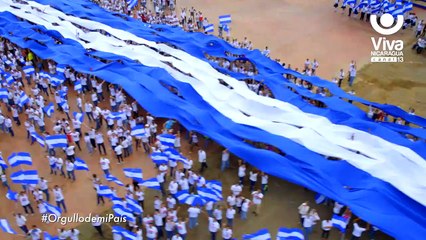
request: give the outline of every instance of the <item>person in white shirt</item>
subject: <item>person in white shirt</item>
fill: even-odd
[[[158,233],[158,229],[151,223],[147,226],[146,231],[146,236],[148,240],[156,240],[157,238]]]
[[[100,160],[101,169],[104,171],[105,175],[109,175],[110,174],[109,169],[110,171],[110,163],[109,159],[105,158],[102,157]]]
[[[222,151],[221,164],[221,169],[222,173],[225,169],[229,168],[230,164],[229,160],[230,156],[229,150],[227,149],[226,149]]]
[[[104,142],[104,139],[102,133],[98,132],[95,137],[95,140],[98,147],[99,153],[100,154],[102,155],[101,147],[103,149],[104,153],[105,156],[106,154],[106,150]]]
[[[68,178],[72,180],[73,181],[77,180],[76,179],[74,169],[75,171],[75,167],[74,163],[69,160],[67,160],[66,163],[66,169]]]
[[[240,214],[241,220],[245,220],[247,219],[247,215],[249,208],[251,205],[251,201],[248,199],[243,199],[243,201],[241,207],[241,212]]]
[[[119,144],[114,148],[114,152],[115,151],[118,162],[118,164],[122,164],[124,162],[123,153],[122,155],[123,146],[120,144]]]
[[[29,230],[28,235],[30,236],[32,240],[41,240],[41,236],[42,232],[36,225],[33,225],[31,229]]]
[[[340,215],[341,210],[344,206],[344,205],[337,202],[334,203],[333,212],[335,214]]]
[[[268,175],[263,172],[261,174],[261,188],[262,194],[266,194],[265,193],[268,189],[268,177],[269,179]]]
[[[199,172],[202,173],[206,167],[207,168],[208,168],[206,160],[206,152],[202,149],[201,148],[198,152],[198,159],[201,165]]]
[[[227,225],[231,227],[233,226],[233,222],[236,212],[236,210],[232,207],[234,206],[228,205],[230,206],[226,209],[226,213]]]
[[[90,139],[89,133],[85,133],[84,140],[84,141],[86,145],[87,151],[88,149],[89,154],[92,154],[94,150],[93,146],[91,142],[91,137]]]
[[[68,146],[65,150],[67,157],[67,159],[71,161],[75,161],[75,146]]]
[[[222,224],[222,213],[223,215],[222,207],[220,206],[218,206],[214,209],[213,214],[214,218],[218,221],[221,226]]]
[[[321,238],[324,239],[328,239],[330,230],[331,230],[332,226],[332,221],[330,220],[323,220],[322,223],[321,227],[322,229],[322,233]]]
[[[79,237],[78,237],[80,233],[81,232],[77,229],[73,228],[69,231],[69,236],[70,240],[79,240]]]
[[[20,213],[16,214],[14,214],[16,222],[16,223],[21,230],[26,234],[28,234],[29,231],[27,226],[26,225],[27,220],[25,216],[24,216]]]
[[[188,211],[189,221],[189,228],[191,229],[195,228],[198,224],[198,217],[201,212],[200,208],[192,206],[186,211]]]
[[[258,172],[254,170],[249,172],[250,187],[250,191],[251,193],[254,189],[255,185],[257,181],[258,173]]]
[[[310,208],[308,204],[308,202],[305,202],[301,204],[298,208],[299,215],[300,217],[300,221],[303,226],[304,217],[305,218],[307,216]]]
[[[264,196],[261,192],[262,191],[259,190],[252,192],[252,197],[253,197],[252,201],[255,207],[255,209],[253,213],[257,216],[260,212],[260,208],[262,201],[262,200]]]
[[[48,186],[48,181],[43,178],[45,177],[41,177],[38,184],[39,184],[39,187],[42,192],[46,195],[46,201],[49,202],[50,198],[50,196]]]
[[[69,235],[70,237],[69,231],[67,231],[63,228],[59,229],[58,230],[58,239],[60,240],[64,240],[68,239]]]
[[[239,167],[238,172],[239,181],[240,185],[243,185],[245,174],[246,176],[246,166],[243,162]]]
[[[205,204],[205,208],[207,213],[209,217],[213,217],[214,202],[213,201],[209,201]]]
[[[358,218],[359,219],[355,219],[353,225],[353,230],[351,240],[357,240],[361,237],[363,232],[369,229],[369,225],[368,223],[366,228],[361,227],[358,223],[360,219]]]
[[[140,187],[135,193],[135,194],[137,198],[138,203],[141,205],[142,209],[144,208],[144,198],[145,194],[143,190]]]
[[[62,191],[62,189],[57,185],[55,185],[53,191],[55,198],[56,203],[59,208],[63,207],[65,214],[67,211],[67,209],[65,204],[64,197]]]
[[[171,180],[168,187],[169,193],[172,195],[176,194],[178,190],[178,183],[173,180]]]
[[[233,232],[231,227],[227,226],[225,226],[224,228],[223,226],[222,232],[222,236],[223,240],[231,240],[232,238],[232,236]]]
[[[93,217],[92,220],[92,225],[96,230],[102,238],[104,237],[102,227],[102,221],[101,223],[99,215],[95,215],[94,219]]]
[[[33,213],[34,215],[34,211],[28,198],[27,194],[23,191],[18,195],[18,199],[21,205],[24,209],[24,210],[27,215],[30,211],[32,215]]]
[[[212,217],[210,217],[208,218],[209,222],[208,227],[211,237],[212,240],[216,240],[216,235],[219,229],[220,229],[220,225],[217,221],[217,220]]]
[[[90,122],[94,120],[93,113],[93,105],[91,103],[87,102],[84,104],[85,110],[85,112]]]
[[[176,228],[179,235],[184,239],[186,239],[187,232],[187,228],[186,227],[187,221],[185,221],[182,217],[179,222],[176,223]]]

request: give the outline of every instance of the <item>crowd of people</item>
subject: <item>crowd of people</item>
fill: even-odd
[[[178,240],[187,238],[188,231],[197,227],[199,217],[205,215],[208,219],[208,231],[212,239],[216,239],[220,233],[223,239],[233,239],[234,218],[246,220],[250,211],[256,216],[260,213],[261,205],[268,189],[268,175],[255,169],[240,161],[236,172],[239,182],[232,185],[229,189],[231,193],[220,203],[209,201],[203,207],[191,206],[185,210],[174,195],[180,190],[187,190],[192,193],[197,193],[197,187],[205,187],[208,181],[202,176],[207,166],[207,146],[199,144],[201,135],[195,132],[188,132],[173,120],[162,121],[143,111],[118,85],[108,84],[97,77],[78,72],[67,66],[63,71],[66,81],[58,84],[42,73],[53,75],[62,72],[61,66],[50,60],[43,60],[27,49],[21,49],[6,39],[0,39],[0,68],[3,75],[2,88],[7,90],[7,98],[2,98],[2,105],[8,112],[0,112],[0,127],[3,133],[15,137],[14,128],[25,126],[29,143],[36,144],[35,133],[45,136],[63,134],[67,135],[68,146],[60,151],[46,144],[47,159],[54,182],[53,186],[42,176],[37,185],[23,185],[23,190],[18,195],[18,200],[24,212],[14,214],[17,224],[25,234],[36,240],[40,239],[43,232],[37,225],[27,228],[27,214],[35,214],[34,205],[42,215],[47,213],[46,204],[53,200],[64,213],[71,210],[67,207],[62,188],[54,181],[61,181],[65,178],[72,182],[76,180],[76,159],[82,151],[87,151],[93,159],[99,158],[99,165],[105,176],[111,175],[110,166],[114,160],[120,165],[126,164],[126,159],[141,149],[147,154],[165,151],[164,147],[156,136],[160,134],[172,134],[176,137],[173,148],[182,153],[181,133],[190,145],[190,151],[197,151],[200,170],[193,170],[193,161],[189,159],[184,165],[173,161],[156,166],[156,179],[160,185],[160,192],[152,204],[154,211],[149,213],[145,209],[145,188],[134,181],[125,185],[125,196],[121,199],[115,187],[111,187],[113,194],[112,200],[125,202],[129,199],[137,201],[143,212],[134,212],[136,221],[127,223],[127,229],[136,234],[138,239],[167,239]],[[143,0],[141,8],[137,10],[137,16],[144,22],[155,24],[161,23],[181,27],[188,31],[202,31],[208,21],[201,12],[194,9],[182,9],[179,19],[175,11],[175,1],[153,0],[154,11],[149,10],[148,2]],[[261,82],[249,78],[258,72],[250,62],[243,59],[232,62],[223,59],[207,56],[217,65],[230,71],[247,75],[246,83],[250,89],[260,95],[273,97],[271,91]],[[311,235],[314,225],[321,219],[315,209],[311,209],[306,202],[298,208],[306,240]],[[327,89],[318,88],[309,83],[290,75],[285,77],[298,86],[302,86],[322,96],[329,96]],[[126,14],[131,14],[126,8],[125,1],[105,1],[98,3],[103,7],[109,10]],[[369,230],[369,239],[374,239],[377,228],[364,227],[356,218],[353,222],[353,239],[358,239],[364,231]],[[100,188],[108,179],[102,180],[97,173],[93,173],[92,180],[98,205],[107,203],[100,193]],[[79,239],[79,230],[75,228],[67,229],[60,228],[57,233],[59,239]],[[315,75],[319,66],[319,61],[307,59],[302,70],[304,74],[311,76]],[[345,217],[350,222],[352,214],[349,209],[335,201],[332,213]],[[327,218],[321,222],[322,239],[328,239],[332,227],[331,220]],[[381,110],[371,108],[368,116],[378,121],[386,121],[387,116]],[[230,152],[226,149],[222,151],[221,164],[221,171],[225,171],[230,165]],[[252,43],[245,38],[242,42],[227,38],[234,47],[253,49]],[[348,83],[351,87],[356,77],[356,63],[351,62],[348,72]],[[130,130],[137,125],[144,125],[146,135],[133,137]],[[1,177],[3,185],[9,190],[11,185],[3,167]],[[343,68],[334,82],[340,87],[346,76]],[[54,100],[56,111],[52,113],[46,111],[48,100]],[[91,223],[102,237],[105,233],[100,222]],[[71,109],[75,109],[86,117],[83,121],[70,113]],[[34,67],[34,73],[27,73],[23,70],[29,66]],[[261,53],[269,57],[270,51],[267,46]],[[123,117],[115,118],[110,114],[120,112]],[[119,233],[113,233],[114,239],[123,239]],[[307,99],[320,108],[322,103]],[[396,119],[396,123],[407,124],[401,119]],[[414,114],[414,109],[410,109],[410,113]],[[52,126],[51,130],[46,126]]]

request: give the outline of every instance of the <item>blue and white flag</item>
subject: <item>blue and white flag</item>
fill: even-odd
[[[145,129],[143,125],[137,124],[139,125],[134,126],[131,130],[131,136],[145,136],[146,134],[146,133]]]
[[[44,239],[47,240],[58,240],[60,239],[56,236],[53,236],[48,233],[49,232],[44,232]]]
[[[227,32],[228,34],[230,31],[230,27],[226,24],[224,25],[223,26],[223,31]]]
[[[208,33],[214,32],[214,24],[208,24],[207,26],[206,24],[204,31]]]
[[[46,136],[45,139],[46,143],[52,148],[64,148],[68,146],[68,143],[66,135],[52,135],[50,136]]]
[[[9,189],[6,194],[6,198],[13,201],[17,201],[18,199],[18,193],[14,192],[13,191]]]
[[[126,240],[136,240],[138,239],[137,234],[126,229],[120,226],[112,226],[112,233],[115,233],[121,235]]]
[[[5,79],[6,81],[9,85],[13,83],[14,81],[15,83],[15,80],[13,76],[14,75],[12,75],[8,73],[3,74],[5,75]]]
[[[127,4],[127,8],[128,10],[132,10],[138,3],[138,0],[126,0]]]
[[[333,84],[320,78],[301,75],[260,54],[253,54],[245,49],[239,49],[237,54],[246,56],[257,70],[256,78],[265,79],[264,84],[277,94],[275,98],[265,98],[248,92],[247,86],[238,84],[238,74],[231,73],[224,74],[205,64],[205,59],[199,52],[213,55],[218,52],[226,52],[228,44],[224,40],[211,36],[201,35],[197,37],[165,25],[160,28],[147,26],[139,21],[129,21],[115,16],[94,4],[90,4],[90,9],[79,0],[65,6],[66,0],[45,0],[38,1],[42,8],[55,5],[49,11],[41,12],[39,19],[25,13],[28,7],[19,2],[5,1],[1,6],[2,29],[13,29],[14,33],[3,36],[13,42],[23,43],[23,47],[36,51],[41,57],[45,56],[58,63],[66,63],[82,72],[89,73],[110,83],[120,83],[120,87],[144,107],[153,109],[157,116],[169,116],[184,124],[187,128],[213,138],[230,149],[242,159],[251,162],[262,171],[269,171],[273,161],[275,176],[295,182],[304,182],[307,187],[348,205],[356,215],[376,225],[397,239],[415,239],[426,235],[422,215],[411,212],[423,212],[426,201],[424,190],[426,186],[426,167],[424,163],[426,156],[426,143],[422,141],[411,142],[404,137],[405,133],[424,134],[421,130],[426,126],[426,119],[421,116],[412,116],[400,108],[387,104],[376,103],[349,95]],[[80,29],[70,23],[66,29],[56,25],[54,20],[68,12],[72,12],[76,19],[85,17],[84,22],[78,22],[83,28],[90,29],[93,25],[109,33],[109,37],[93,32],[95,38],[86,40],[96,54],[106,54],[121,64],[99,62],[84,54],[86,45],[81,42],[76,34]],[[335,97],[327,100],[326,109],[317,109],[308,103],[300,107],[300,87],[281,77],[283,72],[291,73],[315,86],[327,88]],[[350,104],[344,99],[350,99],[382,110],[392,116],[403,118],[420,128],[407,127],[396,130],[384,124],[368,121],[359,106]],[[354,183],[361,181],[366,185],[377,186],[376,191],[359,190],[358,198],[350,191],[334,191],[343,187],[341,172],[342,168]],[[23,38],[29,34],[43,38],[53,31],[58,39],[66,38],[71,41],[62,41],[61,47],[56,47],[53,41],[42,42],[47,46],[40,48]],[[241,145],[241,137],[248,139],[259,139],[279,149],[285,149],[286,155],[272,154],[249,144]],[[179,88],[179,96],[151,80],[160,78],[167,84]],[[386,212],[388,216],[398,216],[398,228],[394,219],[372,215],[370,209],[374,209],[378,212]],[[134,42],[146,45],[130,45],[120,38],[123,34],[131,34]],[[330,166],[324,156],[331,156],[346,160]],[[164,64],[164,55],[180,60],[182,64]],[[110,48],[109,40],[112,36],[120,48]],[[218,90],[227,100],[237,98],[239,102],[227,101],[216,96]],[[224,79],[232,88],[224,88],[220,80]],[[161,43],[174,45],[173,49],[161,47]],[[289,92],[287,86],[297,89],[297,93]],[[342,121],[344,115],[354,121]],[[146,46],[151,47],[162,51],[150,51]],[[313,166],[306,172],[305,165]],[[315,94],[308,97],[318,100]],[[140,32],[149,32],[153,34],[144,35]],[[17,16],[25,21],[16,21]],[[187,87],[180,87],[183,81]],[[347,136],[354,136],[349,142]],[[278,86],[274,82],[284,83]],[[128,59],[136,60],[130,63]],[[96,70],[92,69],[94,62]]]
[[[0,155],[0,166],[4,168],[5,169],[9,168],[8,167],[7,163],[6,163],[1,154]]]
[[[387,12],[388,13],[392,15],[393,17],[397,17],[399,15],[403,15],[404,13],[405,12],[403,7],[399,7],[393,6],[394,7],[390,7]]]
[[[22,69],[28,78],[28,76],[30,76],[35,73],[35,70],[33,66],[24,66]]]
[[[221,197],[222,193],[222,183],[220,181],[216,180],[207,180],[206,183],[206,187],[207,187],[215,191],[220,194]]]
[[[106,198],[111,198],[113,195],[113,193],[111,189],[107,186],[103,185],[99,185],[98,187],[97,194],[101,196],[108,197]]]
[[[82,84],[80,80],[76,80],[74,83],[74,90],[78,92],[82,91]]]
[[[52,78],[50,74],[44,71],[40,71],[39,74],[40,77],[43,78],[51,80],[51,78]]]
[[[20,96],[19,103],[18,103],[21,107],[28,103],[29,102],[29,98],[27,94],[24,92],[22,92]]]
[[[148,188],[157,190],[161,190],[160,185],[160,184],[157,179],[157,178],[153,177],[155,178],[149,178],[151,179],[143,180],[140,184],[139,182],[139,186],[143,186]]]
[[[293,228],[279,228],[278,231],[277,236],[277,240],[304,240],[304,235],[302,230],[301,229]]]
[[[44,202],[44,204],[46,208],[47,212],[53,214],[57,216],[61,216],[62,212],[62,211],[59,207],[49,204],[48,202]]]
[[[174,135],[170,134],[159,134],[161,135],[157,135],[157,139],[159,140],[162,145],[172,147],[174,146],[175,139],[176,137]]]
[[[110,182],[113,182],[120,186],[124,186],[124,184],[116,177],[110,174],[109,175],[105,175],[106,180]]]
[[[11,234],[17,234],[11,227],[8,221],[6,220],[8,219],[0,219],[0,228],[1,228],[3,232]]]
[[[119,120],[122,119],[120,120],[125,120],[127,118],[125,113],[123,112],[111,112],[107,117],[107,119]]]
[[[403,3],[402,0],[395,0],[395,1],[394,5],[399,8],[402,8],[403,7]]]
[[[169,160],[176,161],[181,158],[181,155],[176,149],[172,148],[168,148],[164,150],[164,154],[167,155]]]
[[[48,105],[43,108],[43,110],[49,118],[50,117],[51,117],[54,112],[54,105],[51,101]]]
[[[75,170],[80,170],[89,171],[88,165],[87,165],[85,161],[81,159],[76,157],[75,161],[74,162]]]
[[[58,73],[57,73],[53,75],[50,75],[50,80],[52,85],[54,86],[58,86],[62,84],[63,82],[64,84],[65,79],[64,74]]]
[[[197,187],[197,194],[199,195],[207,201],[210,201],[217,202],[223,199],[222,198],[217,195],[217,192],[209,188],[205,187]]]
[[[36,184],[39,182],[39,178],[37,170],[21,170],[11,174],[10,177],[13,183],[20,184]]]
[[[323,204],[327,199],[327,197],[321,194],[317,193],[315,196],[315,200],[316,204]]]
[[[84,114],[79,112],[73,112],[74,119],[82,123],[84,122]]]
[[[333,215],[332,219],[331,219],[333,227],[337,228],[338,229],[343,233],[346,231],[347,221],[347,219],[343,217],[337,215]]]
[[[168,155],[164,154],[166,153],[158,152],[154,152],[151,154],[151,158],[154,163],[159,165],[164,164],[168,164]]]
[[[44,148],[45,146],[45,142],[44,137],[38,134],[36,133],[38,132],[32,132],[31,135],[34,139],[34,140],[38,142],[40,146]]]
[[[126,177],[131,178],[139,182],[142,182],[143,180],[143,173],[142,169],[138,168],[124,168],[123,170]]]
[[[183,191],[178,191],[175,195],[175,196],[180,203],[183,203],[192,206],[204,206],[207,202],[207,200],[206,200],[199,195],[194,194],[190,194],[187,190],[181,190]]]
[[[114,196],[111,198],[113,205],[119,205],[123,207],[124,208],[126,208],[127,203],[121,198],[115,197]]]
[[[128,221],[134,222],[136,220],[131,210],[127,209],[128,208],[121,206],[123,205],[113,205],[112,209],[115,215],[117,216],[126,218],[127,222]]]
[[[58,73],[62,73],[63,75],[66,69],[66,65],[62,64],[57,64],[56,67],[56,72]]]
[[[8,161],[11,167],[16,167],[20,165],[32,165],[32,159],[30,153],[24,152],[16,152],[18,153],[13,153],[8,157]]]
[[[356,4],[356,0],[344,0],[343,3],[343,5]]]
[[[5,88],[0,88],[0,99],[7,99],[8,97],[8,90]]]
[[[139,204],[138,201],[135,200],[128,197],[126,197],[126,201],[127,205],[126,203],[127,208],[133,212],[134,213],[139,214],[143,213],[143,209],[142,208]]]
[[[229,14],[227,15],[223,15],[219,16],[219,20],[220,24],[227,24],[232,22],[231,17],[231,15]]]
[[[250,234],[244,234],[242,237],[243,240],[269,240],[271,239],[271,235],[268,230],[269,229],[262,229],[254,233]]]
[[[404,6],[404,13],[407,12],[409,12],[413,10],[413,3],[411,2],[407,2]]]

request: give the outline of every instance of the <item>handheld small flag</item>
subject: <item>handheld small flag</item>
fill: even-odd
[[[160,184],[156,178],[153,178],[145,180],[141,183],[139,183],[140,186],[144,186],[148,188],[157,190],[161,190],[160,185]]]
[[[145,129],[143,125],[137,125],[131,129],[131,136],[145,136],[146,134],[146,133]]]
[[[105,175],[106,180],[110,182],[113,182],[120,186],[124,186],[124,184],[116,177],[110,174],[109,175]]]
[[[214,32],[214,24],[209,24],[205,26],[205,32],[209,33]]]
[[[172,147],[174,146],[175,138],[177,138],[173,135],[169,134],[161,134],[157,136],[157,138],[160,142],[162,145]]]
[[[131,178],[139,182],[142,182],[143,180],[143,174],[142,169],[136,168],[124,168],[123,170],[126,177]]]
[[[85,161],[79,158],[76,158],[75,163],[74,161],[75,168],[76,170],[80,170],[89,171],[88,165],[87,165]]]
[[[277,240],[285,240],[289,239],[296,240],[304,240],[304,235],[302,230],[295,228],[279,228],[277,235]]]
[[[46,136],[46,138],[45,139],[47,144],[52,148],[64,148],[68,146],[68,142],[66,136],[67,135],[53,135],[51,136]]]
[[[343,233],[346,231],[347,221],[345,218],[337,215],[333,215],[332,219],[331,219],[333,227],[337,228],[338,229]]]
[[[13,183],[22,184],[37,184],[39,180],[39,178],[37,170],[22,170],[11,174],[10,177]]]
[[[46,202],[44,204],[46,208],[47,212],[48,212],[57,216],[61,216],[62,210],[58,207],[50,204]]]
[[[0,219],[0,230],[1,228],[3,232],[11,234],[17,234],[11,227],[8,221],[6,220],[8,219]]]
[[[30,134],[32,135],[31,136],[40,144],[40,146],[44,148],[45,146],[45,141],[43,137],[35,132],[34,132]]]
[[[73,112],[74,119],[82,123],[84,122],[84,114],[83,114],[79,112]]]
[[[271,235],[268,230],[269,229],[262,229],[254,233],[250,234],[244,234],[242,237],[243,240],[269,240],[271,239]]]
[[[13,201],[17,201],[18,199],[18,193],[11,191],[13,190],[8,190],[8,192],[6,194],[6,198]]]
[[[25,152],[20,152],[16,153],[13,153],[9,156],[8,161],[11,166],[12,167],[16,167],[20,165],[32,165],[32,159],[30,154]]]
[[[220,24],[227,24],[232,22],[231,17],[231,15],[227,14],[229,15],[223,15],[219,16],[219,20]]]
[[[43,110],[49,118],[50,117],[51,117],[54,112],[54,105],[51,101],[47,106],[43,108]]]

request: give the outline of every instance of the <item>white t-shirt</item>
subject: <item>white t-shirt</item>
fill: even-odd
[[[246,168],[242,166],[240,166],[238,170],[238,177],[243,177],[247,174],[245,172]]]
[[[184,235],[187,233],[186,224],[185,222],[180,222],[176,223],[177,230],[179,234]]]
[[[228,228],[226,228],[222,230],[222,235],[223,239],[226,239],[227,240],[232,238],[232,229]]]
[[[326,231],[328,231],[332,228],[332,224],[331,220],[323,220],[322,223],[322,229]]]
[[[147,238],[150,238],[155,239],[157,236],[158,231],[156,227],[152,226],[148,227],[146,230],[146,234]]]
[[[117,155],[121,155],[122,153],[123,146],[121,145],[117,145],[114,149],[114,150]]]
[[[64,200],[64,197],[61,189],[59,188],[57,189],[53,189],[53,192],[55,197],[55,201],[60,201]]]
[[[19,200],[22,206],[26,206],[26,205],[30,204],[30,202],[27,195],[25,193],[24,195],[20,195],[19,198]]]
[[[253,198],[253,204],[257,205],[261,204],[263,198],[263,194],[260,192],[254,192],[253,194],[252,192]]]
[[[235,209],[231,208],[228,208],[226,211],[226,218],[229,219],[233,219],[236,213]]]
[[[103,157],[100,161],[102,171],[103,170],[108,170],[109,168],[110,161],[108,159],[104,158]]]
[[[215,220],[213,218],[209,217],[209,225],[208,227],[210,232],[216,232],[218,231],[220,227],[219,223]]]
[[[199,208],[194,207],[190,207],[188,210],[189,216],[191,218],[197,218],[199,216],[200,212],[201,212]]]
[[[352,235],[356,237],[361,237],[362,234],[365,230],[366,232],[366,229],[361,227],[356,223],[353,224],[354,229],[353,230]]]

